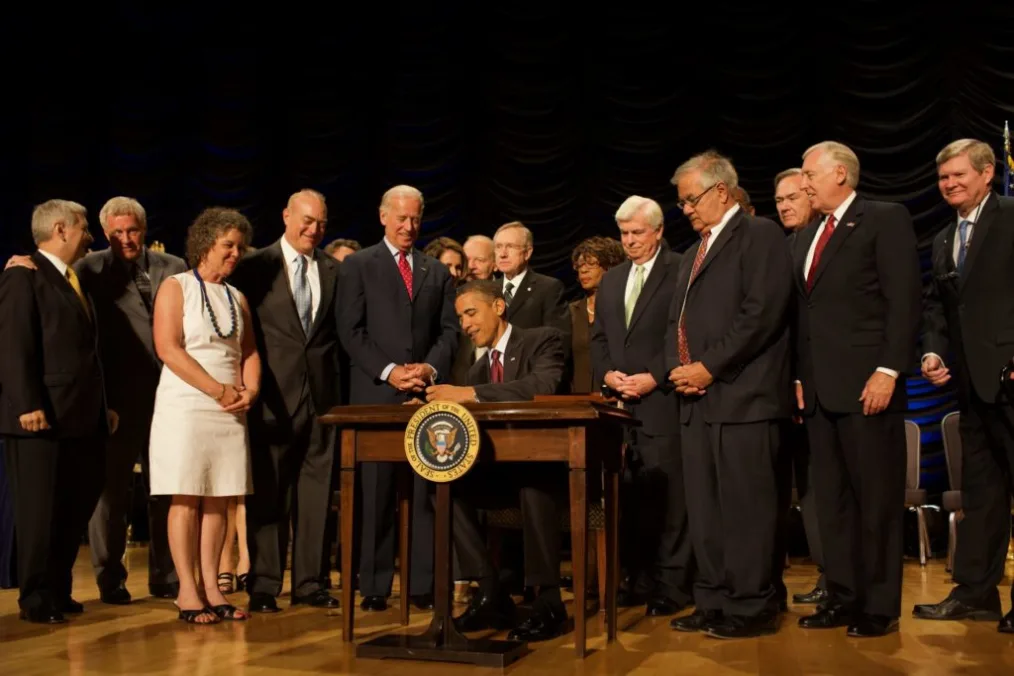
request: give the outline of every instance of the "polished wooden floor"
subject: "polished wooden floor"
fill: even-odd
[[[178,620],[171,602],[146,598],[146,550],[139,547],[128,550],[129,588],[136,600],[127,607],[101,605],[91,574],[86,547],[81,550],[76,568],[75,597],[87,606],[84,614],[59,627],[35,626],[17,619],[17,590],[0,590],[0,674],[26,676],[41,674],[125,674],[197,676],[216,674],[445,674],[488,673],[493,670],[457,665],[355,659],[353,650],[340,639],[340,613],[301,608],[267,616],[258,616],[245,623],[224,623],[209,627],[188,626]],[[872,640],[849,640],[842,629],[823,632],[799,630],[795,619],[811,610],[792,607],[779,634],[762,639],[727,642],[671,631],[667,619],[646,619],[641,608],[621,612],[618,642],[607,648],[600,615],[589,626],[589,655],[577,661],[569,635],[534,647],[532,652],[509,668],[508,672],[544,674],[762,674],[776,676],[829,674],[845,676],[975,674],[1014,674],[1014,637],[998,634],[995,623],[932,623],[903,618],[899,634]],[[951,583],[941,561],[933,561],[925,569],[913,561],[905,565],[904,607],[945,597]],[[396,606],[380,615],[357,613],[357,640],[397,630]],[[786,571],[790,591],[801,592],[812,585],[815,572],[811,566],[798,564]],[[411,631],[417,632],[428,623],[429,613],[413,612]]]

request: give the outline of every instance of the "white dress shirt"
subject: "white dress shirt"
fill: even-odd
[[[516,275],[512,280],[508,280],[505,274],[503,278],[502,290],[506,293],[506,286],[509,282],[512,286],[512,293],[515,297],[522,284],[527,272],[527,267]]]
[[[301,257],[305,258],[307,263],[306,272],[311,300],[311,325],[315,321],[319,308],[321,297],[321,286],[318,265],[313,256],[301,254],[283,236],[280,241],[285,269],[291,292],[295,301],[294,291],[296,287],[297,260]]]
[[[659,246],[652,258],[640,266],[644,268],[642,280],[642,285],[646,283],[654,264],[658,257],[662,246],[667,245],[666,240],[659,241]],[[633,290],[638,264],[632,262],[626,283],[624,295],[624,306],[625,306]]]
[[[499,352],[499,360],[502,367],[506,362],[506,351],[509,339],[512,332],[512,325],[508,323],[507,327],[503,334],[494,346],[492,350],[485,348],[481,348],[486,350],[488,364],[490,369],[490,373],[492,373],[493,359],[492,354],[494,350]],[[476,402],[481,402],[477,394],[474,398]]]
[[[55,266],[60,275],[66,278],[67,274],[68,265],[58,257],[46,251],[39,249],[39,253],[41,254]]]

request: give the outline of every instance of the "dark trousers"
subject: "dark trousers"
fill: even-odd
[[[950,595],[966,603],[981,606],[1000,605],[997,587],[1003,578],[1011,532],[1011,497],[1014,492],[1014,409],[1008,404],[988,404],[973,393],[969,401],[962,403],[959,428],[962,446],[962,477],[961,482],[963,518],[958,524],[953,577],[957,585]],[[1010,594],[1014,601],[1014,587]]]
[[[779,516],[773,572],[775,577],[776,598],[787,601],[787,590],[784,583],[784,569],[788,546],[788,530],[793,484],[795,485],[811,560],[816,564],[820,573],[816,586],[821,589],[826,589],[826,580],[823,571],[823,557],[811,478],[811,469],[809,445],[805,426],[792,421],[784,421],[782,432],[782,442],[777,461],[777,475],[779,502]]]
[[[856,612],[891,617],[900,617],[903,556],[903,530],[906,466],[906,445],[903,414],[883,413],[871,417],[860,414],[837,414],[826,411],[818,402],[814,415],[806,420],[811,452],[812,472],[823,549],[827,588],[833,600]]]
[[[251,454],[254,491],[247,499],[248,544],[250,551],[249,593],[281,594],[291,521],[293,535],[291,591],[294,596],[307,596],[322,589],[321,570],[326,524],[331,496],[332,465],[334,454],[334,429],[318,423],[307,391],[286,429],[259,423],[251,428]]]
[[[728,615],[754,617],[765,612],[778,612],[778,602],[773,584],[772,565],[778,517],[778,494],[776,476],[777,455],[780,444],[780,424],[774,421],[734,424],[708,424],[696,410],[691,410],[689,422],[682,425],[683,462],[691,536],[698,570],[694,588],[695,606],[701,610],[718,610]]]
[[[88,533],[92,562],[99,590],[113,590],[127,580],[127,572],[122,562],[126,546],[128,516],[132,503],[135,464],[140,457],[145,486],[150,484],[148,448],[149,444],[151,413],[123,416],[119,430],[106,441],[105,482],[99,500],[88,524]],[[178,582],[168,543],[168,512],[172,496],[161,495],[148,498],[148,515],[150,539],[148,553],[148,585],[164,585]]]
[[[395,474],[399,464],[366,462],[360,465],[361,524],[359,579],[359,588],[362,596],[390,596],[395,570],[394,564],[398,530],[395,514],[396,490]],[[431,488],[428,482],[413,473],[411,510],[410,595],[428,594],[433,592],[434,544],[434,514],[430,496]],[[401,470],[408,470],[406,466],[400,464]]]
[[[560,586],[561,528],[559,497],[567,492],[567,473],[565,468],[542,464],[488,465],[476,467],[465,477],[452,486],[452,520],[453,540],[460,567],[461,580],[477,580],[498,576],[490,556],[484,531],[480,525],[477,508],[485,509],[511,507],[521,503],[525,586]]]
[[[630,434],[621,489],[621,534],[624,565],[631,577],[634,594],[664,595],[682,605],[690,604],[693,597],[694,558],[687,518],[687,497],[684,485],[684,468],[679,434],[663,435],[649,435],[633,429]]]
[[[7,437],[6,442],[6,468],[14,499],[18,574],[20,583],[19,605],[23,609],[46,607],[69,597],[72,589],[72,569],[88,523],[101,491],[104,472],[103,440],[90,438],[59,441],[45,439]]]

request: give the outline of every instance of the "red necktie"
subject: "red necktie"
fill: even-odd
[[[828,219],[816,245],[810,267],[806,278],[807,290],[808,292],[812,291],[815,278],[815,273],[817,269],[821,254],[834,231],[835,225],[835,216],[831,214]]]
[[[679,357],[682,365],[686,365],[690,363],[690,357],[686,331],[685,312],[683,312],[680,317],[678,329],[678,347]],[[711,233],[710,230],[702,235],[700,246],[695,257],[690,277],[688,283],[688,288],[687,293],[689,293],[689,286],[696,277],[707,253],[707,243]]]
[[[398,266],[410,299],[413,297],[412,270],[408,262],[406,254],[402,251],[399,258]]]
[[[503,382],[503,367],[500,358],[500,352],[496,350],[491,350],[491,365],[490,370],[491,378],[491,382],[495,384],[499,384]]]

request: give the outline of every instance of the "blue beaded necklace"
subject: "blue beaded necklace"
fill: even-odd
[[[200,286],[203,302],[209,314],[212,325],[215,332],[221,339],[226,340],[232,338],[236,333],[238,324],[234,299],[227,284],[223,284],[228,299],[231,319],[231,328],[228,334],[223,334],[220,329],[218,323],[217,318],[211,305],[206,289],[205,283],[195,267],[193,273]]]

